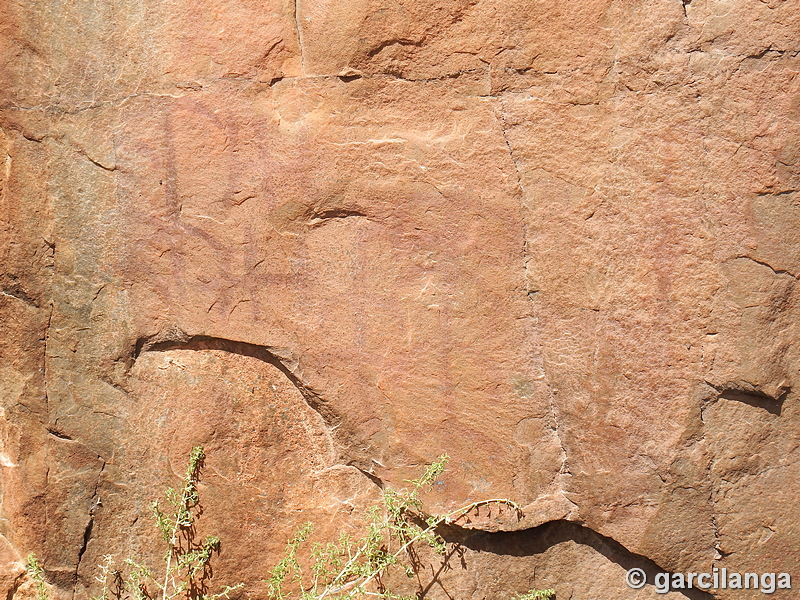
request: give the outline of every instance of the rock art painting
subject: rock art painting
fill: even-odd
[[[487,498],[509,499],[519,509],[447,523],[437,530],[448,550],[429,559],[409,583],[413,597],[434,600],[506,600],[530,589],[554,588],[557,600],[796,598],[800,587],[800,408],[800,165],[800,0],[206,0],[1,0],[0,16],[0,596],[13,600],[38,597],[27,556],[37,556],[49,599],[85,600],[98,596],[98,569],[106,555],[161,560],[149,504],[181,480],[192,447],[205,448],[197,534],[216,533],[220,541],[207,579],[216,586],[242,582],[231,598],[268,598],[268,575],[299,525],[310,520],[323,540],[354,529],[385,489],[402,487],[444,453],[448,469],[425,496],[425,509],[436,515]],[[657,574],[719,573],[789,573],[793,589],[657,588]],[[633,568],[648,581],[636,590],[625,582]]]

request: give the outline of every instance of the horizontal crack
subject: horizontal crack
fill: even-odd
[[[633,569],[641,569],[646,574],[647,582],[653,583],[658,573],[670,573],[650,558],[631,551],[613,538],[603,535],[584,525],[574,522],[561,520],[547,522],[534,528],[510,532],[505,531],[495,532],[481,531],[452,524],[442,525],[435,531],[447,542],[480,553],[491,553],[496,555],[521,557],[541,555],[549,549],[560,544],[570,542],[590,547],[610,561],[620,566],[626,571]],[[692,600],[713,600],[714,596],[699,589],[672,589]]]
[[[28,294],[21,290],[4,289],[0,291],[0,295],[8,297],[22,302],[26,304],[35,308],[40,308],[40,305],[32,298]]]
[[[730,382],[721,386],[710,386],[717,392],[717,400],[722,399],[735,401],[765,410],[770,413],[779,416],[781,413],[784,402],[788,396],[792,391],[790,387],[786,386],[779,387],[773,395],[756,386],[739,382]],[[701,410],[701,417],[707,408],[705,405]],[[708,403],[708,405],[714,404],[714,401]]]
[[[783,269],[777,269],[768,263],[764,261],[753,258],[745,255],[737,256],[731,260],[741,259],[745,259],[762,266],[766,267],[771,270],[774,274],[779,276],[783,275],[787,275],[791,277],[796,279],[800,279],[800,275],[794,273],[790,271]]]
[[[48,433],[53,436],[59,439],[69,441],[74,441],[74,438],[58,430],[52,428],[48,428]]]
[[[210,336],[201,335],[185,336],[184,339],[171,339],[160,341],[155,339],[150,343],[146,337],[137,342],[134,360],[143,352],[161,352],[175,350],[218,350],[249,357],[268,363],[281,371],[298,390],[311,408],[320,414],[326,424],[330,427],[337,425],[341,420],[322,398],[320,392],[316,390],[301,378],[296,372],[296,368],[289,368],[286,359],[278,355],[274,347]]]

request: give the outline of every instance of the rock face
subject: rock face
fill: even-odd
[[[426,598],[493,599],[552,584],[561,599],[660,597],[651,584],[635,594],[624,583],[625,570],[692,572],[791,572],[800,587],[800,519],[795,508],[800,491],[800,347],[796,344],[800,319],[800,0],[415,0],[382,4],[377,0],[0,2],[0,251],[0,356],[0,594],[17,599],[32,594],[21,565],[29,551],[40,557],[56,598],[90,598],[102,555],[160,557],[147,505],[178,480],[192,445],[206,446],[201,529],[220,533],[213,582],[244,581],[252,598],[264,597],[263,579],[297,524],[310,519],[330,534],[355,522],[382,484],[398,486],[443,452],[450,454],[449,472],[427,501],[434,512],[491,496],[514,499],[524,514],[484,529],[459,532],[462,557],[428,586]],[[693,590],[664,597],[758,598],[759,590]]]

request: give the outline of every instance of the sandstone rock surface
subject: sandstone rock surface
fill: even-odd
[[[201,530],[219,532],[222,542],[213,582],[245,581],[252,598],[264,594],[263,577],[296,525],[311,519],[329,534],[353,525],[382,484],[398,486],[443,452],[451,456],[448,474],[427,499],[435,512],[487,497],[512,498],[524,514],[453,533],[463,556],[426,588],[429,598],[496,599],[551,584],[561,599],[661,598],[650,585],[635,594],[624,583],[625,570],[790,572],[800,587],[800,519],[795,508],[800,492],[800,351],[797,343],[800,318],[800,0],[413,0],[384,3],[377,0],[48,2],[0,1],[0,324],[0,594],[19,600],[32,593],[21,565],[29,551],[40,557],[57,598],[90,598],[102,555],[159,557],[147,504],[178,479],[192,445],[206,446]],[[688,598],[758,598],[761,592],[720,590]]]

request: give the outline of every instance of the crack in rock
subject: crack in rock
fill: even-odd
[[[39,304],[32,298],[26,293],[20,289],[4,289],[0,291],[0,295],[1,295],[20,301],[34,308],[40,308]]]
[[[24,581],[28,571],[22,570],[14,579],[10,586],[8,591],[6,595],[6,600],[13,600],[14,597]]]
[[[48,433],[54,437],[60,440],[69,441],[74,441],[74,438],[63,432],[55,428],[47,428]]]
[[[359,210],[337,209],[332,209],[319,212],[315,212],[308,222],[311,227],[318,227],[333,220],[341,220],[349,218],[358,217],[369,219],[367,214]]]
[[[626,571],[633,569],[641,569],[646,574],[648,582],[653,583],[658,573],[671,573],[649,557],[633,552],[611,537],[603,535],[583,524],[564,520],[553,520],[529,529],[510,531],[486,532],[453,524],[441,525],[436,531],[446,542],[480,553],[519,557],[540,555],[552,547],[562,543],[569,542],[589,547]],[[699,589],[672,589],[692,600],[713,600],[715,596]],[[625,586],[624,581],[620,581],[620,585]]]
[[[298,50],[302,68],[302,71],[305,75],[306,71],[305,59],[303,47],[303,33],[300,25],[299,10],[299,0],[294,0],[292,7],[292,16],[297,33]]]
[[[175,332],[180,330],[171,329],[166,336],[160,334],[153,338],[143,338],[137,341],[134,360],[143,352],[162,352],[176,350],[217,350],[253,358],[269,364],[281,371],[298,390],[309,406],[321,416],[328,427],[334,427],[342,421],[321,396],[321,392],[315,389],[301,377],[299,365],[286,349],[217,337],[202,335],[189,335]]]
[[[717,399],[707,403],[702,408],[701,416],[707,407],[720,399],[736,401],[756,408],[760,408],[776,416],[780,416],[784,402],[791,392],[791,387],[784,385],[777,388],[773,395],[756,386],[744,383],[730,382],[723,386],[712,386],[716,392]]]
[[[784,269],[778,269],[766,262],[761,260],[758,260],[749,256],[743,255],[739,256],[735,256],[732,260],[743,259],[748,260],[754,263],[765,267],[769,269],[777,276],[782,276],[786,275],[795,279],[800,279],[800,275]]]
[[[72,597],[74,600],[77,589],[79,578],[80,567],[94,528],[95,516],[95,511],[102,503],[98,496],[98,492],[101,479],[106,466],[107,462],[98,456],[102,463],[95,481],[90,504],[88,521],[84,529],[81,548],[79,550],[74,573],[74,584],[72,592]]]
[[[128,360],[130,370],[142,353],[150,352],[164,352],[176,350],[189,350],[196,351],[215,350],[257,359],[278,369],[299,392],[307,405],[319,415],[333,438],[345,452],[343,459],[349,464],[368,471],[370,463],[369,444],[357,436],[347,425],[346,419],[333,408],[323,396],[322,392],[314,387],[304,378],[298,361],[288,349],[284,348],[204,335],[190,335],[174,327],[162,331],[154,336],[144,337],[136,341],[132,355]]]

